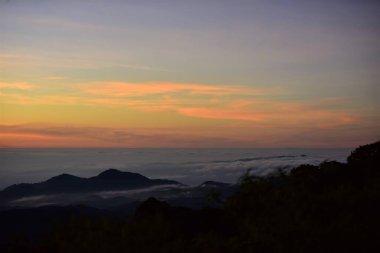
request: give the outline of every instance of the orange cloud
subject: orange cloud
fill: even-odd
[[[34,96],[26,95],[22,94],[8,93],[0,93],[0,97],[1,97],[3,103],[11,104],[28,105],[79,105],[88,104],[89,106],[89,102],[86,103],[86,99],[83,99],[83,97],[77,96],[64,96],[54,95]]]
[[[151,83],[98,82],[92,83],[80,84],[76,96],[55,94],[49,95],[39,95],[0,93],[3,103],[29,105],[77,105],[119,107],[127,107],[131,110],[150,112],[173,112],[183,116],[195,118],[215,120],[226,120],[231,122],[248,121],[263,126],[289,127],[306,126],[323,129],[334,128],[341,126],[357,124],[358,116],[346,109],[343,112],[342,107],[348,103],[340,98],[325,98],[309,101],[291,101],[277,98],[284,92],[274,89],[258,89],[247,87],[171,83]],[[0,87],[7,89],[31,89],[31,85],[24,83],[0,83]],[[160,122],[157,122],[159,128]]]
[[[12,89],[25,90],[29,90],[33,89],[33,86],[27,83],[21,82],[8,83],[6,82],[0,82],[0,89]]]

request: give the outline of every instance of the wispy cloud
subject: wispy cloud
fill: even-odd
[[[348,126],[340,127],[338,131],[331,131],[331,129],[317,128],[310,126],[287,127],[270,125],[265,127],[253,125],[247,129],[236,127],[223,129],[228,125],[221,124],[220,128],[208,129],[198,129],[194,132],[189,129],[167,128],[127,128],[105,127],[76,126],[70,127],[62,125],[40,124],[4,124],[0,125],[0,147],[250,147],[254,146],[260,147],[333,147],[337,145],[344,146],[353,146],[373,140],[376,129],[367,124],[357,129]]]
[[[88,127],[84,126],[70,127],[56,125],[18,124],[2,124],[0,127],[0,137],[2,141],[0,145],[7,147],[11,146],[18,147],[209,147],[221,145],[228,146],[235,141],[227,137],[212,136],[202,135],[201,133],[193,134],[173,129],[152,129],[96,127]]]
[[[298,126],[296,125],[312,126],[316,128],[332,128],[344,125],[352,124],[356,122],[356,118],[348,113],[344,112],[323,110],[324,109],[308,109],[306,104],[299,104],[298,110],[291,110],[281,109],[281,105],[286,107],[286,103],[281,104],[277,104],[273,110],[256,109],[244,109],[222,108],[193,108],[187,107],[177,108],[178,112],[184,115],[197,118],[216,119],[233,120],[250,121],[270,125],[275,125],[280,127],[289,126]]]
[[[22,94],[12,93],[6,92],[8,93],[0,93],[0,96],[3,104],[15,104],[28,106],[29,105],[47,105],[45,106],[52,105],[84,105],[88,104],[83,98],[79,96],[59,95],[28,95]]]
[[[295,125],[304,124],[322,128],[335,127],[342,125],[351,124],[356,121],[353,115],[340,109],[346,102],[341,98],[325,98],[302,101],[294,101],[287,99],[277,99],[281,95],[289,93],[283,90],[271,88],[256,88],[241,86],[225,86],[175,83],[136,83],[114,82],[106,82],[104,83],[93,83],[85,85],[85,92],[99,97],[96,101],[100,103],[118,105],[129,105],[139,110],[150,111],[173,111],[182,115],[196,118],[250,121],[265,124],[272,124],[280,122],[284,125]]]
[[[33,86],[27,83],[23,82],[0,82],[0,89],[7,89],[24,90],[29,90],[33,89]]]
[[[183,107],[181,108],[177,108],[178,112],[184,115],[192,117],[204,118],[211,119],[222,119],[235,120],[258,121],[263,121],[268,115],[264,113],[259,113],[254,111],[242,110],[238,110],[227,108],[199,108]]]
[[[324,98],[311,100],[297,101],[286,99],[276,99],[283,94],[288,93],[274,89],[254,88],[239,86],[226,86],[159,82],[155,83],[97,82],[95,83],[85,83],[77,85],[75,95],[60,95],[56,94],[44,95],[34,95],[6,92],[0,93],[3,103],[29,105],[78,105],[110,107],[127,107],[131,110],[150,112],[169,112],[188,117],[213,120],[226,120],[231,122],[246,121],[265,126],[294,127],[302,125],[317,128],[334,128],[339,126],[357,124],[359,116],[347,110],[342,110],[348,103],[341,98]],[[9,89],[31,89],[30,85],[23,83],[1,83],[3,87]]]
[[[117,82],[106,82],[102,83],[101,82],[97,83],[92,83],[85,85],[89,87],[85,91],[88,93],[105,96],[125,97],[132,96],[142,96],[156,94],[166,94],[183,92],[188,93],[194,95],[225,95],[242,94],[245,92],[255,92],[254,89],[248,89],[244,87],[228,86],[205,85],[195,84],[173,83],[158,82],[146,83],[139,83]],[[257,90],[256,93],[260,95],[262,91]]]

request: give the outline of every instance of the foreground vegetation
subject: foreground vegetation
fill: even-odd
[[[260,178],[245,174],[240,181],[241,189],[223,203],[223,209],[205,209],[197,211],[184,208],[172,207],[163,202],[150,198],[140,206],[133,217],[123,219],[82,217],[63,224],[58,224],[42,241],[30,241],[20,238],[2,246],[1,252],[183,252],[336,252],[371,252],[377,249],[378,233],[380,226],[380,142],[357,148],[348,158],[346,164],[328,160],[318,166],[302,165],[287,173],[280,171],[276,174],[265,178]],[[219,201],[216,194],[214,200]]]

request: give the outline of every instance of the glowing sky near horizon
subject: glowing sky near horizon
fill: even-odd
[[[115,0],[105,1],[97,0],[57,1],[0,0],[0,147],[352,147],[380,139],[380,84],[380,17],[380,2],[367,0],[359,1],[344,0],[320,1],[235,1]]]

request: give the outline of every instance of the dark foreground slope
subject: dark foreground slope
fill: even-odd
[[[133,217],[122,221],[105,217],[88,216],[59,224],[45,239],[38,241],[30,241],[20,238],[1,247],[1,252],[274,252],[378,252],[378,232],[380,228],[380,186],[380,142],[372,144],[360,147],[351,153],[347,163],[325,162],[318,166],[304,165],[295,168],[288,174],[280,172],[276,175],[264,178],[253,177],[248,173],[241,178],[239,191],[224,202],[223,208],[218,209],[212,208],[197,210],[169,206],[168,204],[151,198],[141,204]],[[219,201],[216,193],[214,201]]]

